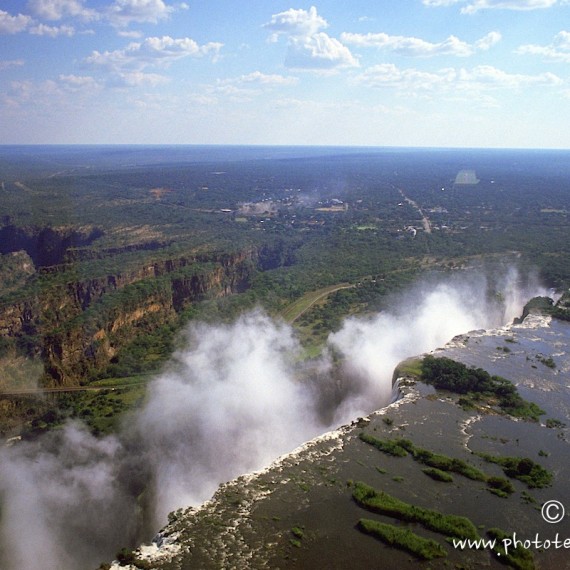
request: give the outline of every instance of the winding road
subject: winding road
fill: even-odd
[[[427,216],[423,212],[419,205],[417,203],[406,196],[402,189],[398,188],[398,190],[404,200],[409,204],[416,209],[422,218],[422,222],[425,233],[431,234],[432,231],[430,222]]]

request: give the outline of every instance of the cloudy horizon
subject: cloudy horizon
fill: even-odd
[[[354,2],[348,8],[330,0],[318,2],[250,1],[239,11],[227,0],[194,1],[144,0],[5,0],[0,8],[0,33],[4,45],[0,58],[0,119],[4,125],[1,144],[40,143],[270,144],[544,148],[567,148],[570,144],[570,129],[565,129],[570,101],[570,33],[562,23],[570,11],[568,0],[408,0],[372,3]]]

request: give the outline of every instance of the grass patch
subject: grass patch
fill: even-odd
[[[318,301],[325,298],[325,297],[334,292],[341,289],[354,287],[348,283],[344,283],[339,285],[334,285],[306,293],[300,298],[286,307],[281,311],[281,315],[285,321],[291,324],[313,305]]]
[[[57,394],[54,399],[55,405],[42,414],[33,419],[29,428],[24,433],[30,437],[62,425],[67,419],[80,419],[94,435],[104,435],[114,431],[125,416],[143,403],[146,391],[146,383],[134,383],[128,386],[113,388],[102,388],[95,390],[72,392]]]
[[[296,526],[291,529],[292,534],[298,539],[302,539],[304,535],[304,531],[301,527],[297,526]]]
[[[521,493],[521,497],[522,501],[526,504],[536,504],[537,502],[535,498],[526,491],[524,489]]]
[[[408,358],[402,362],[397,365],[395,372],[395,377],[400,377],[409,376],[418,379],[420,379],[422,375],[422,360],[419,358]]]
[[[90,387],[96,387],[109,388],[125,386],[129,385],[144,384],[148,383],[150,380],[156,376],[156,374],[142,374],[133,376],[117,378],[108,378],[94,381],[89,384]]]
[[[377,491],[373,488],[361,482],[356,482],[353,491],[353,498],[360,506],[374,512],[409,522],[419,523],[427,529],[440,533],[446,536],[452,536],[460,538],[478,538],[477,530],[471,521],[465,517],[454,515],[447,515],[435,510],[424,508],[406,503],[382,491]]]
[[[453,477],[448,473],[439,469],[435,468],[425,468],[421,470],[428,476],[433,479],[437,481],[444,482],[453,482]]]
[[[508,498],[509,496],[509,494],[505,492],[500,489],[498,489],[487,487],[487,490],[491,493],[501,498]]]
[[[529,550],[519,545],[514,548],[505,548],[505,539],[512,541],[512,537],[499,528],[491,528],[486,533],[498,542],[492,551],[497,560],[502,563],[518,570],[534,570],[535,568],[533,553]]]
[[[400,445],[399,440],[382,440],[369,435],[362,432],[358,437],[364,442],[375,447],[384,453],[397,457],[404,457],[408,455],[408,453],[405,448]]]
[[[493,456],[485,453],[476,453],[486,461],[500,465],[503,469],[504,473],[510,478],[514,478],[523,482],[530,488],[544,488],[552,485],[553,474],[540,465],[529,458]]]
[[[441,454],[437,454],[425,449],[417,448],[414,457],[416,460],[429,466],[443,471],[456,473],[475,481],[487,481],[487,475],[478,469],[462,460],[456,458],[452,458]]]
[[[566,424],[556,419],[548,418],[546,421],[546,427],[551,429],[555,429],[559,428],[561,429],[566,427]]]
[[[549,368],[554,369],[556,368],[556,364],[552,357],[547,357],[543,355],[537,355],[537,360]]]
[[[514,494],[515,489],[511,482],[507,479],[500,477],[492,476],[487,479],[487,486],[489,491],[494,494],[502,498],[508,498],[513,492]]]
[[[359,437],[361,440],[375,447],[381,451],[387,454],[398,457],[403,457],[409,454],[417,461],[439,471],[453,472],[476,481],[486,481],[488,477],[485,473],[462,460],[435,453],[423,448],[416,447],[411,440],[403,438],[391,440],[384,440],[362,433]]]
[[[457,402],[460,407],[465,411],[473,410],[477,408],[477,407],[473,400],[468,396],[461,396],[458,400]]]
[[[393,547],[406,551],[423,560],[431,560],[435,558],[445,557],[448,553],[440,544],[433,540],[423,538],[408,529],[403,529],[392,525],[366,519],[360,519],[357,528],[362,532],[370,535]]]

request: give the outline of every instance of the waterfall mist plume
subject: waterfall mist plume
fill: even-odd
[[[421,281],[393,299],[393,309],[367,318],[353,317],[346,319],[339,331],[330,335],[327,343],[341,354],[346,376],[359,386],[359,392],[355,393],[338,407],[336,421],[343,421],[347,418],[369,413],[371,402],[387,402],[390,397],[393,371],[398,363],[409,357],[433,350],[441,346],[459,334],[478,329],[493,328],[509,323],[520,314],[527,300],[534,296],[548,294],[547,290],[540,286],[535,275],[527,276],[522,280],[517,268],[511,267],[497,274],[471,273],[454,275],[443,282],[438,275]]]
[[[490,279],[474,271],[449,280],[428,279],[392,300],[391,310],[366,318],[348,318],[339,331],[331,335],[323,357],[317,363],[299,364],[301,348],[291,327],[256,310],[241,316],[234,323],[222,325],[191,324],[186,331],[186,348],[174,354],[171,364],[149,384],[146,404],[127,420],[118,435],[97,439],[76,421],[33,442],[25,442],[0,450],[0,567],[9,570],[30,570],[41,567],[63,570],[94,569],[102,560],[111,559],[120,547],[146,540],[165,522],[168,511],[206,501],[220,484],[241,474],[265,467],[274,459],[312,437],[387,404],[392,396],[392,373],[398,361],[439,347],[459,333],[502,325],[521,313],[524,302],[532,296],[547,294],[533,279],[523,283],[514,269]],[[332,353],[342,356],[341,367],[333,362]]]
[[[175,370],[162,374],[150,387],[148,404],[137,417],[137,428],[149,452],[148,456],[155,477],[157,508],[161,521],[172,510],[184,504],[199,504],[212,495],[219,483],[264,466],[296,445],[314,436],[323,428],[316,417],[308,388],[294,377],[292,358],[299,354],[300,348],[289,326],[274,321],[259,310],[241,316],[233,325],[214,326],[201,324],[191,327],[188,333],[188,343],[192,348],[177,354]]]

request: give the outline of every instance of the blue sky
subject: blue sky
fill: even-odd
[[[281,144],[466,147],[570,148],[570,0],[324,0],[312,2],[261,0],[0,0],[0,143]]]

